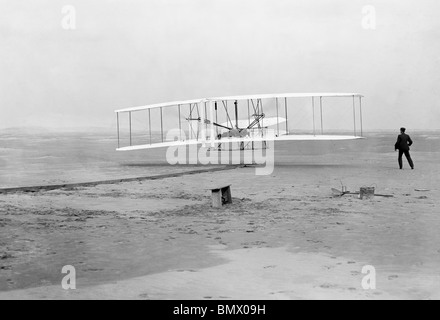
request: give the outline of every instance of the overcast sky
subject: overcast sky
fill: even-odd
[[[76,127],[92,126],[109,128],[115,125],[114,109],[170,101],[222,95],[295,92],[358,92],[365,95],[364,126],[366,130],[393,129],[403,126],[413,129],[440,129],[440,2],[436,0],[228,0],[92,0],[0,0],[0,129],[15,126]],[[64,30],[62,7],[72,4],[76,10],[76,30]],[[376,11],[376,30],[364,30],[362,8],[372,4]]]

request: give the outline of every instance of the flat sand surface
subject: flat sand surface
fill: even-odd
[[[396,154],[391,152],[317,156],[298,155],[290,162],[278,163],[270,176],[255,176],[255,166],[149,181],[121,183],[32,193],[0,194],[0,299],[440,299],[440,272],[439,153],[421,152],[413,155],[417,170],[397,170]],[[233,203],[218,209],[212,209],[209,186],[231,184]],[[394,196],[362,200],[356,195],[333,196],[331,188],[341,189],[341,183],[351,191],[358,191],[361,186],[375,186],[376,193]],[[70,264],[76,268],[76,290],[63,290],[61,268]],[[376,274],[376,290],[365,290],[362,286],[362,268],[367,265],[375,266]]]

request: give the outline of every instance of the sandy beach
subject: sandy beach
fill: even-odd
[[[289,156],[289,161],[278,160],[273,174],[266,176],[256,176],[254,166],[239,166],[226,170],[144,181],[129,182],[28,193],[0,194],[0,221],[2,249],[0,253],[0,299],[440,299],[440,218],[438,214],[439,196],[439,153],[415,152],[416,170],[398,170],[395,152],[369,152],[361,153],[348,151],[317,155],[298,154]],[[231,184],[233,203],[219,209],[211,208],[209,186]],[[364,186],[375,186],[376,193],[393,196],[362,200],[356,195],[334,196],[331,188],[341,189],[341,183],[353,192]],[[76,268],[77,290],[63,290],[61,268],[69,264]],[[377,278],[375,291],[362,288],[362,268],[367,265],[374,266]]]
[[[214,301],[261,300],[440,300],[440,41],[440,1],[351,1],[347,0],[285,1],[248,0],[234,1],[169,0],[163,1],[54,1],[1,1],[0,100],[0,300],[153,300],[153,306],[184,300],[186,304],[219,305]],[[213,205],[212,189],[230,185],[231,203],[217,196],[218,206]],[[281,315],[299,313],[291,307],[277,310]],[[374,189],[373,198],[361,198],[361,191]],[[403,170],[399,170],[398,153],[403,156]]]

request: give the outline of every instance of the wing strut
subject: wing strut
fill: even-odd
[[[129,136],[130,142],[130,146],[132,146],[132,116],[130,111],[129,114],[129,130],[130,138]]]
[[[356,118],[355,103],[355,97],[353,94],[353,110],[354,126],[354,136],[356,136]]]
[[[182,133],[181,124],[181,106],[179,103],[178,107],[179,121],[179,131],[180,139],[182,142],[182,138],[181,131]]]
[[[287,104],[287,96],[284,100],[285,108],[286,124],[286,134],[289,135],[288,126],[288,119]]]
[[[312,106],[313,122],[313,135],[316,136],[316,132],[315,119],[315,106],[314,97],[312,97]]]
[[[215,105],[216,119],[216,123],[218,123],[218,114],[217,101],[215,101]],[[216,136],[218,136],[218,129],[216,126]]]
[[[258,100],[260,100],[261,110],[261,114],[263,115],[261,123],[262,128],[261,132],[263,138],[264,135],[264,123],[263,119],[264,117],[263,104],[261,99]]]
[[[324,131],[323,130],[323,118],[322,103],[322,95],[320,98],[320,108],[321,124],[321,133],[322,135]]]
[[[152,143],[152,137],[151,122],[151,109],[148,109],[149,121],[149,132],[150,142],[150,146]]]
[[[234,101],[235,111],[236,125],[236,129],[238,129],[238,101],[236,100]]]
[[[196,138],[197,142],[198,141],[199,135],[199,129],[200,129],[199,125],[197,125]],[[200,118],[199,105],[198,103],[195,103],[195,105],[197,109],[197,113],[199,118]]]
[[[277,136],[279,136],[279,102],[277,97],[276,100],[276,106],[277,122]]]
[[[198,140],[198,136],[195,134],[194,129],[192,125],[192,122],[191,121],[187,122],[189,123],[189,137],[190,141],[192,139],[193,135],[196,135]],[[189,118],[186,120],[191,120],[192,118],[193,107],[191,103],[189,105],[190,113]]]
[[[363,128],[362,113],[362,97],[359,97],[360,109],[360,120],[361,124],[360,122],[361,126],[361,136],[363,136]]]
[[[163,131],[163,115],[162,108],[163,110],[162,106],[160,109],[161,121],[161,136],[162,142],[164,142]]]
[[[118,146],[118,150],[120,147],[120,135],[119,120],[119,114],[118,112],[116,113],[117,117],[117,130]]]

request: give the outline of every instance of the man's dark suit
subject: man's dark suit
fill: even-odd
[[[396,144],[395,145],[395,150],[399,149],[399,154],[398,161],[400,169],[401,169],[403,168],[402,157],[403,153],[407,159],[409,164],[410,164],[411,168],[415,168],[409,152],[410,148],[409,148],[413,143],[409,135],[405,134],[406,133],[402,133],[398,136]]]

